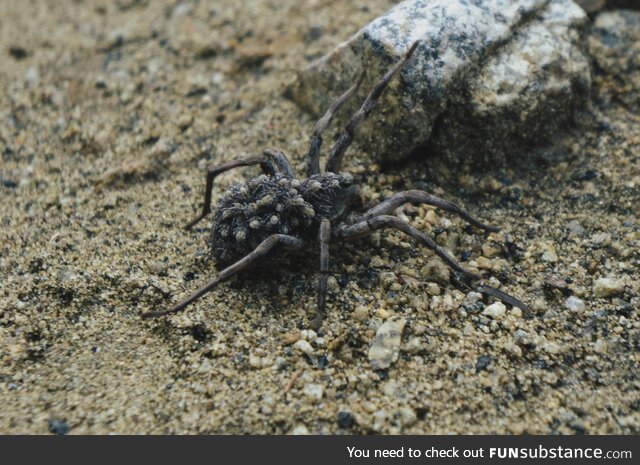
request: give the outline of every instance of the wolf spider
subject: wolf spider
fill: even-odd
[[[253,265],[278,249],[288,251],[301,251],[310,241],[318,240],[320,249],[320,268],[317,311],[313,325],[317,330],[321,325],[326,302],[329,265],[329,245],[332,240],[349,241],[366,236],[381,228],[393,228],[401,231],[435,252],[465,282],[479,282],[478,291],[498,298],[514,306],[527,308],[522,302],[494,288],[483,284],[480,276],[465,269],[430,237],[391,213],[405,203],[428,204],[458,215],[472,225],[487,231],[496,231],[500,229],[482,223],[456,204],[418,190],[401,192],[359,214],[352,213],[363,206],[359,190],[351,174],[339,172],[344,153],[351,143],[358,128],[372,111],[377,101],[392,78],[403,68],[418,46],[416,41],[401,60],[390,69],[372,89],[361,106],[350,119],[328,156],[325,173],[321,173],[319,160],[323,133],[341,106],[358,90],[364,76],[335,101],[315,126],[311,136],[306,168],[308,178],[297,180],[285,155],[277,149],[265,150],[262,156],[238,159],[208,168],[202,212],[185,226],[188,230],[211,212],[212,190],[215,176],[236,167],[259,165],[264,173],[248,182],[232,186],[218,202],[213,221],[210,241],[212,254],[218,265],[227,265],[216,278],[207,283],[186,299],[166,310],[144,313],[143,318],[156,317],[178,312],[213,289],[220,283]]]

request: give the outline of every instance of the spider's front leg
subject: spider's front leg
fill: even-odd
[[[303,240],[295,237],[282,234],[275,234],[270,236],[262,242],[251,252],[243,258],[221,271],[217,277],[203,286],[186,299],[175,305],[169,309],[163,311],[149,312],[143,314],[142,317],[147,318],[157,317],[181,311],[193,302],[212,290],[220,283],[225,281],[254,264],[265,257],[270,253],[278,246],[286,250],[301,250],[305,244]]]
[[[456,204],[441,198],[432,195],[424,191],[416,190],[401,192],[395,194],[388,199],[371,208],[358,218],[364,220],[377,216],[390,214],[394,212],[397,208],[406,203],[419,204],[428,204],[456,214],[472,225],[491,232],[498,232],[500,228],[484,224],[475,218],[468,212]]]
[[[362,73],[356,83],[351,87],[335,101],[332,104],[326,112],[317,122],[313,130],[311,137],[309,151],[307,157],[307,177],[320,173],[320,153],[323,140],[322,135],[329,125],[337,112],[342,106],[358,89],[364,78],[364,73]]]
[[[482,277],[467,270],[463,267],[430,237],[412,226],[404,220],[395,216],[387,215],[381,215],[372,217],[349,226],[340,227],[339,234],[344,240],[354,240],[371,234],[378,229],[387,228],[391,228],[399,230],[410,236],[418,242],[423,245],[434,251],[448,266],[468,280],[478,280]]]
[[[262,156],[257,156],[238,159],[217,165],[212,166],[207,169],[207,173],[202,212],[185,226],[185,229],[189,230],[209,213],[211,212],[212,192],[215,178],[220,174],[235,168],[255,165],[259,165],[264,173],[270,175],[274,175],[278,173],[282,173],[288,176],[293,176],[292,168],[283,152],[277,149],[266,149]]]
[[[518,307],[528,312],[528,306],[516,298],[483,283],[481,276],[467,270],[463,267],[444,249],[436,244],[434,240],[412,226],[407,222],[397,217],[389,215],[377,215],[348,226],[343,226],[338,231],[338,235],[345,240],[352,240],[372,234],[376,230],[387,227],[399,230],[412,237],[418,242],[434,251],[449,267],[462,276],[465,280],[470,281],[480,282],[480,285],[476,288],[478,292],[495,297],[510,305]]]
[[[318,285],[318,301],[316,317],[313,326],[316,331],[321,327],[323,319],[326,303],[327,287],[327,283],[329,267],[329,245],[331,237],[331,225],[329,220],[325,218],[321,220],[319,232],[320,254],[319,287]]]
[[[326,171],[336,173],[340,170],[341,163],[345,152],[352,142],[358,129],[371,113],[380,97],[392,79],[404,66],[411,57],[419,45],[417,40],[409,49],[403,58],[397,63],[375,84],[373,88],[367,96],[359,109],[353,115],[344,128],[333,148],[330,151],[326,165]]]
[[[260,165],[265,173],[274,174],[275,168],[270,162],[269,158],[263,155],[233,160],[232,161],[212,166],[207,169],[206,182],[204,196],[204,201],[202,211],[198,216],[185,225],[185,229],[189,230],[206,216],[211,210],[212,193],[214,180],[218,175],[234,168],[255,165]]]

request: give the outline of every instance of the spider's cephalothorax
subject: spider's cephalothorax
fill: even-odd
[[[483,283],[481,277],[465,269],[430,237],[392,213],[404,203],[429,204],[458,215],[474,226],[490,231],[499,230],[481,223],[457,205],[419,190],[401,192],[365,211],[360,211],[361,203],[359,190],[350,173],[339,173],[343,155],[351,143],[357,129],[371,112],[388,83],[404,66],[418,46],[418,41],[409,48],[404,58],[388,71],[369,93],[362,105],[353,115],[328,155],[325,172],[321,174],[319,161],[323,133],[339,109],[358,89],[363,77],[335,101],[316,125],[312,134],[307,161],[307,179],[296,180],[285,154],[277,149],[265,150],[263,155],[239,159],[209,168],[207,172],[204,205],[200,215],[186,225],[188,230],[211,211],[212,190],[215,177],[222,172],[241,166],[259,165],[264,174],[247,182],[233,186],[217,203],[211,233],[211,252],[218,266],[226,266],[216,278],[206,284],[189,297],[167,310],[145,313],[143,317],[155,317],[180,311],[218,285],[243,270],[255,264],[276,250],[301,251],[312,241],[320,244],[320,269],[317,312],[314,327],[320,328],[326,302],[327,280],[329,269],[329,246],[332,239],[351,241],[383,228],[393,228],[401,231],[432,250],[467,283],[475,282],[477,291],[496,297],[510,304],[526,309],[525,305],[513,297]]]

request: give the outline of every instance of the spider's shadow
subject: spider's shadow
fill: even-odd
[[[317,297],[319,269],[319,246],[314,242],[312,247],[300,252],[285,252],[277,254],[242,271],[228,281],[222,283],[217,292],[225,292],[225,288],[232,292],[250,296],[256,307],[265,306],[268,313],[274,313],[283,311],[282,298],[289,302],[283,307],[298,306],[308,303],[314,303]],[[330,275],[336,279],[341,292],[351,281],[356,281],[359,287],[366,289],[372,289],[378,286],[379,270],[369,267],[370,255],[375,252],[375,247],[367,237],[352,243],[343,244],[339,246],[335,244],[331,247]],[[213,259],[201,259],[193,260],[184,283],[184,291],[203,284],[220,272]],[[389,252],[392,259],[398,263],[410,258],[411,252],[394,246]],[[341,264],[356,264],[357,270],[352,276],[341,270]]]

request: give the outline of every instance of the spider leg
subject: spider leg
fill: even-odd
[[[381,215],[372,217],[349,226],[344,226],[339,229],[338,235],[345,240],[353,240],[371,234],[376,230],[386,227],[390,227],[401,231],[415,239],[415,240],[431,249],[450,267],[468,281],[480,281],[480,285],[476,289],[478,292],[495,297],[510,305],[518,307],[525,311],[529,310],[528,306],[516,298],[482,282],[480,276],[465,269],[458,263],[442,248],[435,243],[433,239],[413,227],[405,221],[397,217],[388,215]]]
[[[330,152],[326,167],[326,171],[335,173],[339,171],[342,159],[345,152],[351,143],[359,126],[362,124],[372,111],[378,99],[382,94],[390,81],[403,67],[412,55],[420,42],[415,42],[410,48],[404,57],[386,73],[370,92],[359,109],[353,115],[346,125],[338,140]]]
[[[325,310],[327,289],[327,282],[329,267],[329,244],[331,236],[331,225],[329,219],[322,219],[319,231],[320,253],[320,268],[318,292],[318,303],[316,317],[313,326],[316,331],[321,327]]]
[[[324,115],[318,120],[313,130],[311,137],[309,151],[307,157],[307,173],[308,177],[320,173],[320,162],[319,164],[321,146],[323,141],[322,134],[330,124],[334,116],[342,106],[358,89],[364,78],[364,71],[359,77],[356,83],[337,99],[331,105]]]
[[[259,164],[265,173],[270,174],[275,174],[276,168],[267,156],[255,156],[253,157],[243,158],[212,166],[207,169],[206,182],[204,196],[204,202],[202,212],[185,226],[185,229],[189,230],[206,216],[211,210],[212,191],[214,180],[217,175],[237,167],[249,166]]]
[[[518,299],[495,288],[482,283],[476,290],[482,294],[492,296],[514,307],[518,307],[524,311],[530,311],[529,307],[524,303]]]
[[[344,240],[352,240],[372,234],[375,231],[382,228],[393,228],[401,231],[410,236],[418,242],[434,251],[448,266],[468,280],[480,280],[481,276],[471,272],[462,267],[455,259],[451,257],[447,251],[435,243],[433,239],[415,228],[405,221],[397,217],[389,215],[380,215],[359,222],[349,226],[340,227],[339,234]]]
[[[485,230],[493,232],[499,231],[499,228],[482,223],[461,207],[454,203],[419,190],[408,191],[397,193],[386,200],[373,207],[360,216],[359,219],[365,220],[376,216],[389,214],[402,205],[408,203],[420,204],[422,203],[435,206],[449,212],[455,213],[472,225]]]
[[[272,148],[264,150],[263,154],[272,162],[275,167],[276,171],[285,175],[293,178],[294,174],[289,162],[287,158],[284,153],[280,150],[276,148]]]
[[[181,311],[190,304],[212,290],[220,283],[227,280],[233,276],[249,267],[266,256],[277,246],[279,246],[286,250],[301,250],[304,246],[304,241],[296,237],[280,234],[275,234],[270,236],[257,246],[254,250],[244,257],[220,272],[218,276],[200,288],[190,296],[167,310],[150,312],[142,314],[142,318],[150,318],[162,316]]]

